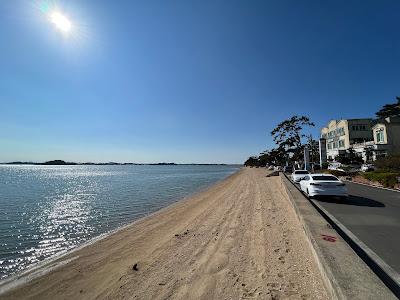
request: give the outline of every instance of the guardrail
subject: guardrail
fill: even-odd
[[[326,220],[350,246],[355,252],[371,269],[393,293],[400,299],[400,274],[393,269],[385,262],[372,250],[357,237],[339,221],[316,201],[315,201],[304,196]],[[282,174],[302,193],[301,189],[284,173]]]

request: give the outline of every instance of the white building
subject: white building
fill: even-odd
[[[324,156],[325,150],[327,160],[334,160],[339,155],[344,155],[348,149],[352,148],[356,154],[362,157],[364,161],[375,160],[390,154],[400,153],[400,116],[394,116],[379,120],[365,119],[331,120],[328,124],[328,126],[321,129],[321,142],[326,144],[320,146],[320,154]]]
[[[372,127],[373,119],[367,118],[365,119],[354,119],[332,120],[329,122],[327,126],[321,129],[321,141],[325,141],[326,145],[326,155],[328,160],[333,160],[339,155],[343,154],[355,144],[368,142],[373,140]]]
[[[358,153],[363,157],[364,161],[371,160],[375,160],[381,157],[384,157],[390,154],[399,153],[400,155],[400,116],[393,116],[389,117],[375,121],[372,127],[373,141],[370,142],[357,144],[353,145],[354,150]]]

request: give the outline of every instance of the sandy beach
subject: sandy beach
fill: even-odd
[[[103,239],[59,259],[56,263],[67,261],[63,265],[1,296],[0,299],[250,299],[327,299],[328,297],[305,235],[278,177],[266,177],[266,169],[244,168],[242,170],[205,191],[178,202]]]

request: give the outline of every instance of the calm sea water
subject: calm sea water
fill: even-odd
[[[0,280],[27,268],[47,258],[64,252],[93,238],[155,211],[179,199],[208,186],[238,170],[238,166],[134,166],[130,165],[120,166],[39,166],[17,165],[0,165]]]

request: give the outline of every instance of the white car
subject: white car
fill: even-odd
[[[330,164],[329,162],[328,169],[329,170],[333,170],[344,171],[343,166],[341,163],[337,162],[331,162]]]
[[[348,197],[348,193],[346,185],[335,176],[328,174],[310,174],[303,177],[300,183],[301,190],[310,198],[317,196],[336,196],[347,199]]]
[[[370,164],[363,164],[360,169],[363,172],[372,171],[376,170],[375,169],[374,165]]]
[[[311,174],[308,172],[310,171],[304,170],[294,170],[291,176],[293,182],[300,182],[301,179],[307,175]]]

